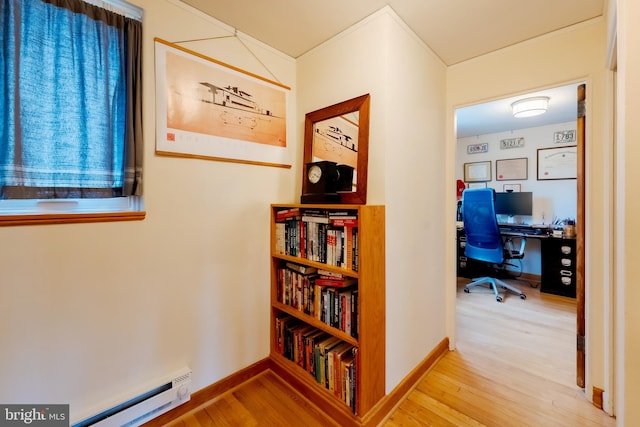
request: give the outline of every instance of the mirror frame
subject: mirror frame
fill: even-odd
[[[340,199],[340,203],[351,204],[366,204],[367,191],[369,131],[370,99],[370,95],[366,94],[361,96],[326,107],[306,114],[305,119],[304,142],[304,150],[302,170],[302,194],[306,194],[306,185],[307,181],[305,176],[306,164],[312,161],[313,143],[313,128],[315,123],[332,118],[357,111],[359,112],[358,123],[358,156],[356,172],[356,191],[348,192],[338,192]]]

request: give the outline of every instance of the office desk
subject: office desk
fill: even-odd
[[[540,271],[541,292],[565,296],[575,298],[576,294],[576,243],[575,239],[551,237],[547,234],[524,233],[511,230],[501,230],[501,234],[506,237],[511,236],[540,240],[541,244]],[[474,278],[490,274],[485,264],[468,258],[463,254],[466,243],[465,229],[457,228],[457,275],[461,277]]]

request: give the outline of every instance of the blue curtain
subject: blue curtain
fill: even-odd
[[[140,66],[141,26],[139,22],[78,0],[43,1],[39,0],[0,0],[2,5],[0,16],[0,90],[3,94],[3,102],[0,106],[0,198],[114,197],[140,194],[142,132],[141,127],[141,73]]]

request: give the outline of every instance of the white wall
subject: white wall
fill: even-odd
[[[269,203],[294,201],[297,170],[210,161],[155,156],[154,36],[173,42],[234,34],[224,26],[174,0],[132,0],[144,9],[144,199],[148,217],[141,222],[9,227],[0,228],[0,257],[2,293],[0,300],[0,403],[70,403],[72,420],[86,414],[100,404],[189,365],[193,370],[193,390],[203,388],[265,357],[269,354]],[[293,162],[300,137],[295,123],[295,62],[285,55],[243,38],[275,76],[271,75],[239,41],[230,38],[182,45],[264,77],[276,79],[293,88],[288,98],[287,141],[292,147]]]
[[[586,385],[586,398],[592,398],[592,386],[604,388],[607,394],[612,391],[612,385],[606,382],[606,372],[612,368],[605,360],[604,351],[609,318],[605,318],[605,306],[611,293],[611,271],[609,265],[612,249],[608,237],[612,230],[612,208],[610,193],[612,187],[611,166],[613,145],[608,133],[608,118],[607,79],[609,75],[605,66],[606,38],[606,26],[603,19],[597,19],[559,31],[450,67],[447,76],[447,96],[449,125],[447,163],[450,168],[447,173],[447,182],[451,183],[451,195],[447,204],[449,228],[453,230],[455,217],[454,183],[456,174],[455,165],[454,112],[456,108],[566,84],[584,81],[587,85],[586,165],[586,215],[585,232],[586,236],[585,259],[587,348]],[[450,282],[454,283],[455,272],[454,268],[455,250],[453,240],[447,250]],[[455,307],[455,289],[450,289],[449,306]],[[454,334],[454,318],[449,317],[449,334]]]
[[[300,58],[298,65],[298,113],[301,118],[306,113],[366,93],[371,93],[371,109],[367,204],[386,204],[386,301],[386,356],[386,390],[390,391],[445,337],[444,272],[442,266],[445,260],[441,247],[446,236],[442,224],[444,219],[442,205],[446,189],[443,185],[445,166],[441,160],[444,154],[445,67],[437,57],[411,33],[390,8],[385,8],[347,31]],[[334,57],[340,57],[340,67],[335,66]]]
[[[464,179],[464,163],[483,161],[491,161],[492,173],[492,180],[487,182],[487,186],[499,192],[504,191],[504,184],[521,184],[521,191],[533,192],[533,216],[518,219],[528,224],[551,224],[555,218],[562,219],[570,218],[576,220],[577,194],[576,179],[560,180],[537,180],[537,150],[541,148],[556,148],[573,144],[553,144],[554,131],[576,130],[576,121],[565,123],[476,136],[457,139],[456,156],[456,179]],[[501,181],[497,180],[496,159],[527,158],[527,180]],[[500,149],[500,141],[503,139],[524,137],[524,147],[507,149]],[[487,153],[467,154],[467,145],[487,143],[489,148]]]

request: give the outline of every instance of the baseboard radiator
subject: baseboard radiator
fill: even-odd
[[[149,387],[146,391],[118,401],[121,403],[113,404],[87,417],[82,417],[82,421],[72,424],[72,427],[109,427],[138,426],[190,400],[191,394],[191,371],[187,367],[165,380],[158,381],[157,385]]]

